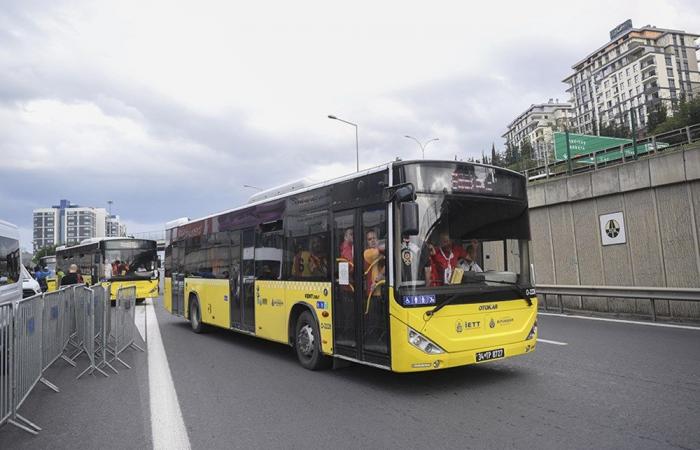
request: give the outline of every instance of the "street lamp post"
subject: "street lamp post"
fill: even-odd
[[[422,143],[417,139],[412,136],[406,135],[403,137],[408,138],[414,140],[420,147],[422,151],[422,156],[424,160],[425,158],[425,149],[428,145],[430,143],[434,141],[438,141],[440,139],[438,138],[433,138],[428,140],[424,143]]]
[[[356,169],[359,173],[359,150],[358,129],[358,125],[354,123],[345,120],[337,117],[333,115],[327,115],[328,118],[333,120],[337,120],[353,126],[355,127],[356,137]]]

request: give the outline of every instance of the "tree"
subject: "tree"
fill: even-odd
[[[56,254],[56,245],[49,245],[51,246],[46,246],[40,249],[36,252],[35,253],[32,259],[33,264],[37,264],[39,263],[41,258],[45,256],[51,256]]]
[[[600,136],[614,137],[623,138],[630,138],[631,136],[630,132],[625,125],[618,125],[615,121],[611,121],[606,125],[601,123],[600,130]]]
[[[647,117],[647,124],[648,130],[653,130],[657,128],[661,124],[667,120],[667,110],[664,104],[660,103],[655,107],[648,112]]]
[[[655,127],[649,126],[651,133],[656,134],[667,132],[676,129],[700,123],[700,98],[695,98],[687,101],[683,96],[679,103],[678,110],[674,112],[673,116],[667,118]]]
[[[495,143],[492,143],[491,158],[491,164],[497,166],[502,166],[503,164],[502,159],[500,153],[497,152],[495,148]]]
[[[528,138],[527,138],[522,141],[520,148],[520,152],[519,165],[522,170],[529,168],[532,163],[534,152],[533,146]]]

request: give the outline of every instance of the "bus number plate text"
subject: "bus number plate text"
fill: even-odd
[[[477,363],[490,360],[502,358],[506,355],[503,348],[499,348],[501,349],[497,349],[481,352],[476,352],[476,361]]]

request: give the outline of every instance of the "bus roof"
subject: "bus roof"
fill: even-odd
[[[0,236],[10,238],[19,241],[19,231],[17,226],[9,222],[0,219]]]
[[[126,237],[97,237],[95,238],[91,238],[85,239],[78,244],[70,246],[59,246],[56,248],[56,252],[65,250],[70,249],[74,249],[106,241],[130,240],[131,241],[145,241],[156,242],[156,241],[145,239]]]
[[[265,190],[251,197],[250,200],[256,200],[233,208],[215,213],[202,217],[186,221],[182,218],[171,221],[166,224],[166,229],[174,229],[180,226],[195,223],[226,214],[269,202],[282,199],[319,188],[346,181],[390,169],[395,166],[400,166],[412,164],[434,164],[455,163],[492,168],[501,171],[509,172],[524,179],[524,175],[512,170],[496,166],[486,164],[470,162],[445,160],[421,160],[393,161],[338,177],[304,186],[301,188],[270,197],[263,197],[257,201],[256,195],[261,194],[268,194],[273,190],[289,185],[283,185]]]

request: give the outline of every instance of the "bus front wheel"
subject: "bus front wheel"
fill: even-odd
[[[308,311],[304,311],[300,315],[296,322],[294,344],[299,362],[304,367],[310,370],[319,370],[329,368],[332,361],[330,357],[323,355],[321,349],[320,335],[317,323],[312,314]]]

